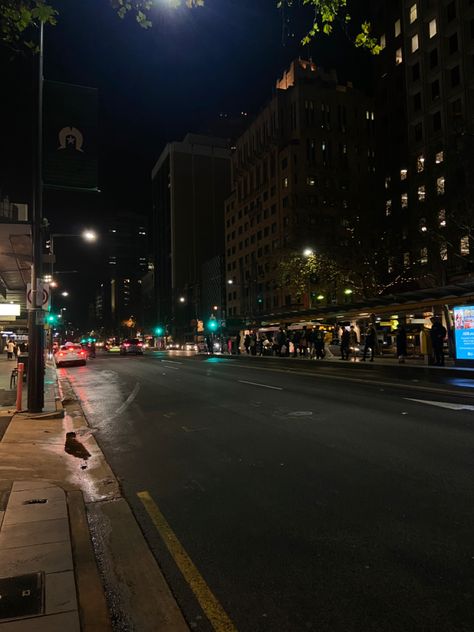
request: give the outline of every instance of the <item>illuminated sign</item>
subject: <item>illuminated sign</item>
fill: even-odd
[[[454,308],[455,335],[456,355],[456,359],[461,360],[474,360],[474,306],[462,306]]]
[[[0,303],[0,304],[0,316],[20,316],[20,304]]]

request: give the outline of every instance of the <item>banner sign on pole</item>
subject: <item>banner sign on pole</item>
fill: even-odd
[[[96,89],[87,87],[49,81],[44,82],[44,134],[43,181],[45,185],[88,190],[96,190],[98,182],[97,177],[97,163],[98,93]]]

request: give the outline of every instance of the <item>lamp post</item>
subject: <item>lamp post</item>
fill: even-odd
[[[308,309],[311,309],[312,305],[311,288],[311,280],[309,276],[308,275],[307,285],[308,305]],[[303,250],[303,256],[308,260],[314,257],[315,253],[313,249],[309,248],[307,248]]]
[[[31,308],[28,313],[28,347],[29,351],[28,374],[28,388],[27,405],[30,412],[41,412],[44,405],[44,335],[42,317],[42,306],[38,304],[38,288],[37,284],[42,272],[42,241],[41,237],[43,194],[42,167],[43,139],[43,75],[44,53],[44,24],[40,18],[39,26],[37,92],[36,125],[36,155],[33,179],[33,185],[32,242],[31,291]]]

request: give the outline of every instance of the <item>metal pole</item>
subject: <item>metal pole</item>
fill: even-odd
[[[41,306],[39,306],[37,282],[41,275],[42,269],[42,242],[41,237],[43,193],[42,170],[43,135],[43,77],[44,25],[40,20],[39,29],[39,35],[37,103],[37,143],[36,162],[34,172],[34,190],[32,224],[32,308],[28,315],[29,343],[28,380],[28,411],[33,412],[41,412],[44,405],[44,335],[42,318],[43,312]]]

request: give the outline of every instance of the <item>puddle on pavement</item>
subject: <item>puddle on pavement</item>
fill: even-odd
[[[65,452],[75,457],[84,461],[85,462],[81,465],[81,469],[87,469],[87,460],[90,458],[91,454],[87,449],[77,438],[76,432],[66,432],[66,440],[64,448]]]

